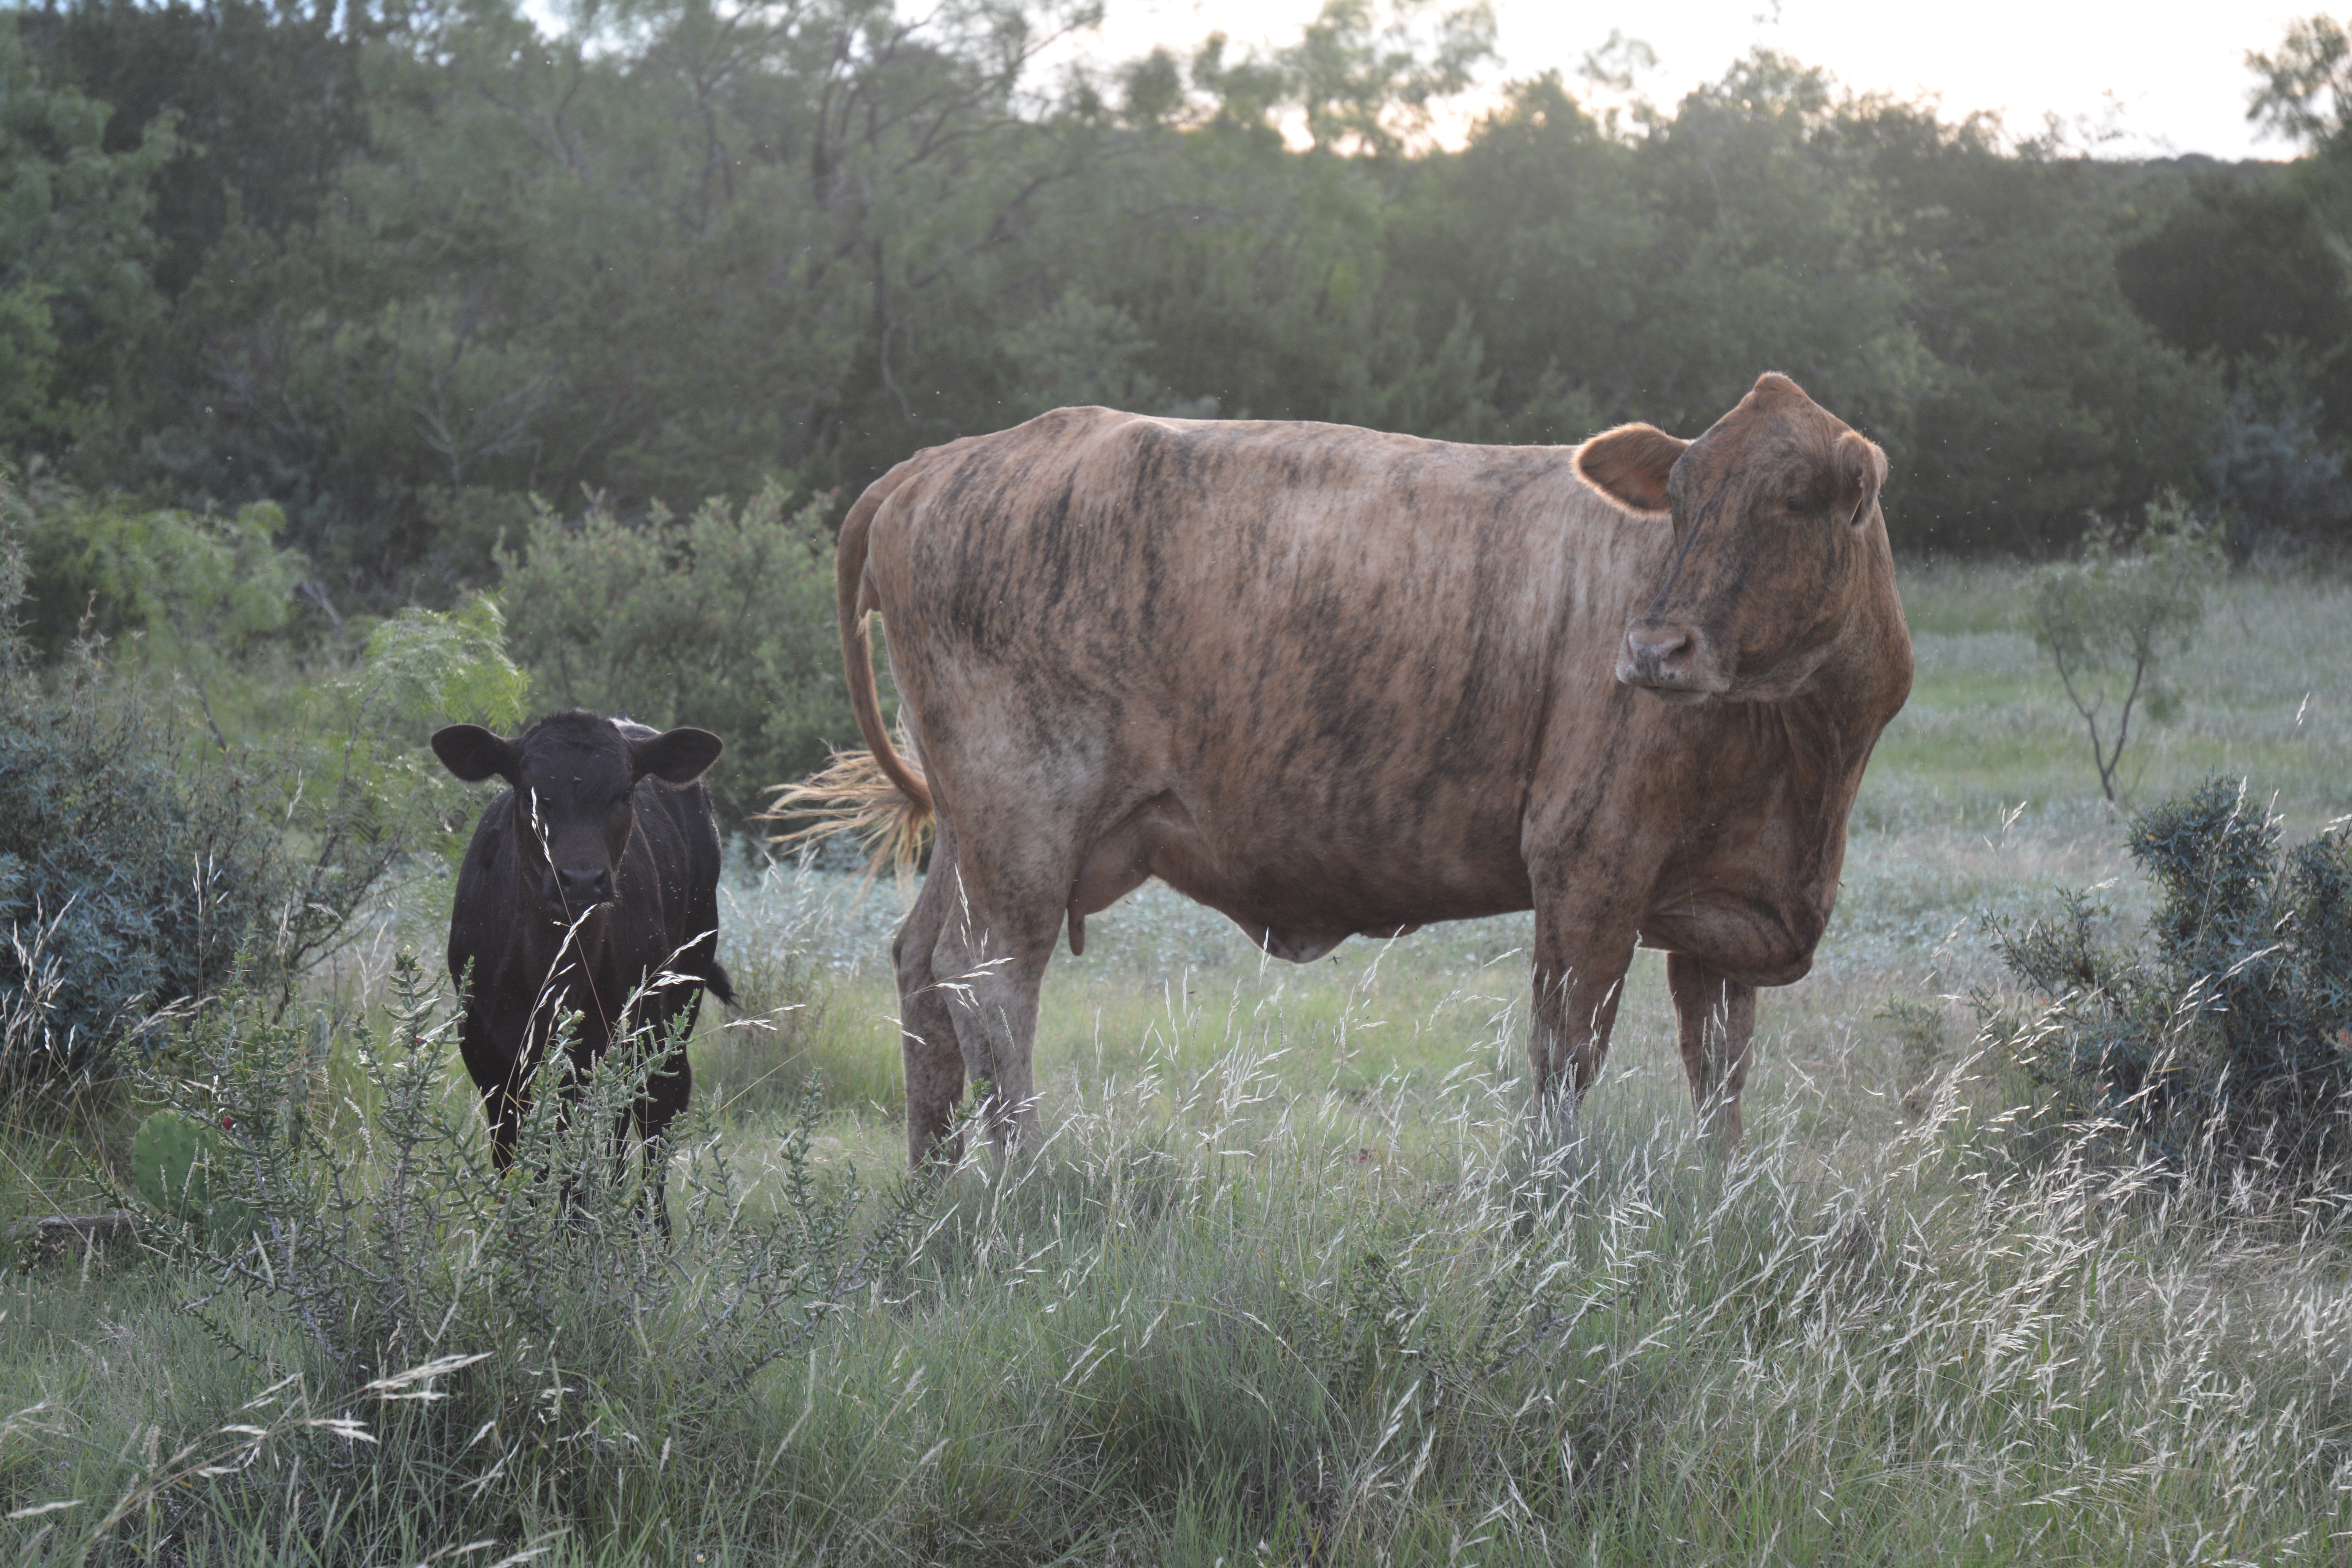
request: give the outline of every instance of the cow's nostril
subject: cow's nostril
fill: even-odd
[[[1695,638],[1686,628],[1671,626],[1658,627],[1643,626],[1629,629],[1627,636],[1628,652],[1636,664],[1654,670],[1678,670],[1691,662],[1695,650]]]
[[[559,888],[566,902],[576,908],[608,901],[611,897],[611,882],[609,873],[602,868],[566,868],[558,872]]]

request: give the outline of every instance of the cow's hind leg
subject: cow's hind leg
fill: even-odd
[[[1667,954],[1667,981],[1680,1022],[1680,1048],[1702,1130],[1724,1152],[1736,1146],[1742,1134],[1740,1100],[1752,1054],[1756,987],[1726,978],[1689,954],[1677,952]]]
[[[943,994],[968,1079],[988,1086],[983,1109],[991,1141],[1001,1152],[1034,1140],[1036,1122],[1032,1053],[1042,976],[1060,934],[1070,878],[1070,868],[1043,847],[1054,842],[1051,834],[1036,833],[1025,841],[1029,855],[986,854],[966,832],[944,872],[935,864],[931,880],[940,885],[944,917],[931,953],[935,985]]]
[[[953,1136],[954,1117],[965,1083],[964,1062],[946,998],[933,971],[934,952],[945,926],[956,880],[954,838],[951,824],[940,817],[926,881],[892,945],[900,1004],[900,1036],[905,1074],[909,1166],[919,1171],[929,1159],[940,1158],[952,1164],[961,1154]]]

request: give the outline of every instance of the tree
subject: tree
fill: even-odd
[[[332,196],[339,170],[368,144],[368,101],[359,65],[368,25],[365,9],[354,7],[341,27],[332,0],[47,0],[44,8],[20,10],[16,20],[28,52],[46,76],[108,106],[103,144],[110,153],[130,153],[168,126],[171,150],[156,181],[149,226],[156,241],[155,279],[166,298],[177,298],[224,230],[242,224],[270,235],[315,222]]]
[[[2251,96],[2247,117],[2276,134],[2314,146],[2335,139],[2352,124],[2352,34],[2332,18],[2323,14],[2291,22],[2276,52],[2247,51],[2245,63],[2263,81]]]
[[[28,56],[14,16],[0,17],[0,451],[18,457],[58,453],[100,426],[121,389],[133,345],[161,309],[147,271],[155,247],[147,226],[152,180],[175,148],[169,126],[150,125],[126,151],[110,151],[106,140],[109,107],[71,87],[49,82]]]
[[[2221,563],[2218,537],[2177,494],[2168,494],[2149,509],[2145,529],[2126,544],[2111,524],[2095,527],[2084,541],[2079,560],[2046,565],[2035,574],[2030,604],[2030,626],[2038,645],[2051,656],[2068,697],[2086,725],[2102,791],[2112,806],[2118,803],[2117,773],[2136,707],[2144,701],[2148,718],[2162,719],[2177,708],[2177,694],[2164,678],[2164,663],[2189,647],[2204,618],[2203,581]]]
[[[1307,136],[1317,149],[1395,156],[1428,131],[1431,101],[1457,94],[1470,85],[1475,68],[1494,54],[1495,19],[1487,0],[1434,16],[1430,0],[1391,0],[1384,18],[1376,14],[1372,0],[1328,0],[1296,44],[1279,52],[1277,60],[1302,112]]]
[[[226,227],[178,306],[163,357],[173,407],[148,446],[175,489],[232,505],[267,494],[287,505],[293,542],[335,575],[375,593],[445,595],[488,580],[490,529],[436,524],[478,514],[489,495],[609,493],[625,509],[754,491],[773,478],[862,484],[914,447],[998,423],[1021,366],[1003,331],[1063,297],[1049,200],[1085,163],[1076,132],[1018,94],[1036,51],[1090,14],[1081,5],[971,0],[904,21],[882,0],[814,0],[719,13],[697,0],[579,13],[575,30],[550,38],[508,0],[394,17],[364,55],[373,140],[336,178],[337,198],[314,226],[273,233],[249,223]]]

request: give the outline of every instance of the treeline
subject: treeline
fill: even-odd
[[[1331,419],[1470,440],[1568,442],[1629,417],[1695,435],[1767,367],[1782,369],[1891,449],[1890,521],[1906,548],[2044,552],[2170,489],[2234,519],[2242,536],[2345,537],[2352,434],[2352,148],[2334,89],[2343,35],[2305,23],[2252,81],[2308,153],[2289,164],[2116,162],[1913,103],[1844,95],[1820,70],[1759,52],[1677,104],[1593,110],[1556,74],[1511,85],[1459,151],[1430,150],[1426,113],[1491,66],[1487,16],[1338,0],[1289,47],[1244,55],[1218,38],[1097,72],[1045,69],[1039,55],[1089,16],[1071,0],[963,0],[901,12],[887,0],[583,1],[569,33],[550,37],[513,1],[55,0],[0,20],[0,448],[33,476],[202,513],[273,502],[322,609],[441,602],[499,581],[498,549],[530,534],[535,495],[562,516],[687,516],[709,497],[847,494],[914,449],[1081,400],[1187,415]]]

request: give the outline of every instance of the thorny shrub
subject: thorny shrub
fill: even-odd
[[[2279,820],[2247,804],[2245,786],[2210,777],[2200,788],[2135,817],[2128,852],[2156,880],[2162,899],[2137,951],[2110,947],[2101,939],[2107,911],[2085,894],[2066,893],[2058,914],[2021,929],[1988,922],[2008,968],[2045,1000],[2038,1019],[2002,1018],[2032,1074],[2067,1109],[2111,1118],[2175,1171],[2299,1186],[2343,1173],[2352,1160],[2352,837],[2341,822],[2282,855]]]

